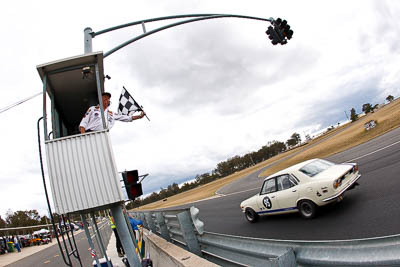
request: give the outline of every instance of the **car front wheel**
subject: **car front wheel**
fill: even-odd
[[[258,215],[253,209],[249,208],[248,207],[245,211],[245,216],[247,220],[251,223],[255,223],[258,219],[259,216]]]
[[[302,200],[298,205],[298,209],[302,217],[307,219],[311,219],[315,217],[317,209],[317,206],[312,201],[308,200]]]

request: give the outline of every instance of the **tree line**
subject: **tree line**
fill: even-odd
[[[0,228],[10,228],[25,227],[41,225],[51,224],[51,219],[45,215],[41,217],[37,210],[33,209],[34,210],[30,210],[18,211],[14,212],[10,210],[7,211],[4,220],[0,214]],[[67,217],[64,217],[67,222],[71,222],[80,221],[80,214],[69,214],[69,221]],[[55,213],[52,213],[56,225],[63,221],[63,217],[59,214]],[[14,235],[20,232],[16,230],[12,230],[7,233]],[[99,211],[99,216],[103,215]],[[29,232],[29,230],[26,231]]]
[[[30,226],[43,225],[51,222],[50,221],[47,217],[48,216],[40,216],[37,210],[29,210],[12,212],[11,210],[8,210],[5,219],[3,219],[0,214],[0,228],[6,228],[25,227]]]
[[[234,173],[255,165],[285,151],[289,148],[293,147],[301,143],[301,138],[299,133],[293,133],[291,137],[286,142],[274,141],[268,142],[267,145],[262,146],[259,150],[248,153],[242,156],[237,155],[217,164],[216,168],[210,172],[196,175],[194,182],[187,182],[180,186],[176,183],[170,185],[166,188],[160,188],[160,192],[154,192],[145,198],[133,200],[127,204],[127,208],[131,209],[157,201],[166,199],[176,194],[184,192],[194,188],[228,176]]]
[[[370,103],[366,103],[362,105],[362,112],[364,112],[366,114],[370,113],[374,113],[374,110],[379,106],[378,104],[372,105]],[[357,114],[355,109],[353,107],[350,111],[350,118],[351,122],[354,122],[358,120],[358,114]],[[388,95],[386,98],[386,101],[391,102],[395,99],[394,98],[392,95]]]

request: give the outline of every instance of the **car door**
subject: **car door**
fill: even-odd
[[[276,176],[277,188],[277,200],[278,204],[282,211],[297,209],[297,207],[296,203],[299,196],[297,181],[292,177],[288,174],[284,174],[277,177]]]
[[[262,214],[263,213],[269,213],[273,212],[278,209],[279,209],[279,206],[276,198],[277,188],[276,179],[275,177],[264,181],[264,182],[259,195],[257,199],[257,204],[259,209],[258,213]]]

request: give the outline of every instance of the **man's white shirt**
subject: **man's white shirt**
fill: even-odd
[[[103,130],[103,123],[102,123],[100,106],[98,104],[97,106],[93,106],[89,108],[87,112],[85,114],[79,126],[85,128],[86,131],[90,130],[93,131]],[[115,120],[127,122],[131,122],[132,121],[132,117],[127,115],[118,114],[108,110],[108,108],[104,110],[104,116],[106,124],[107,129],[111,129],[113,126],[115,122]]]

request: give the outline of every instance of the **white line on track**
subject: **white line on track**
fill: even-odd
[[[374,151],[361,156],[355,158],[348,161],[345,162],[348,162],[353,161],[359,159],[373,154],[385,149],[397,144],[400,143],[400,141],[396,141],[398,142],[393,143],[382,148],[378,149]]]
[[[219,194],[221,193],[217,194],[222,197],[227,196],[228,196],[241,193],[254,190],[259,189],[261,188],[251,188],[253,189],[249,189],[241,191],[228,194]]]

